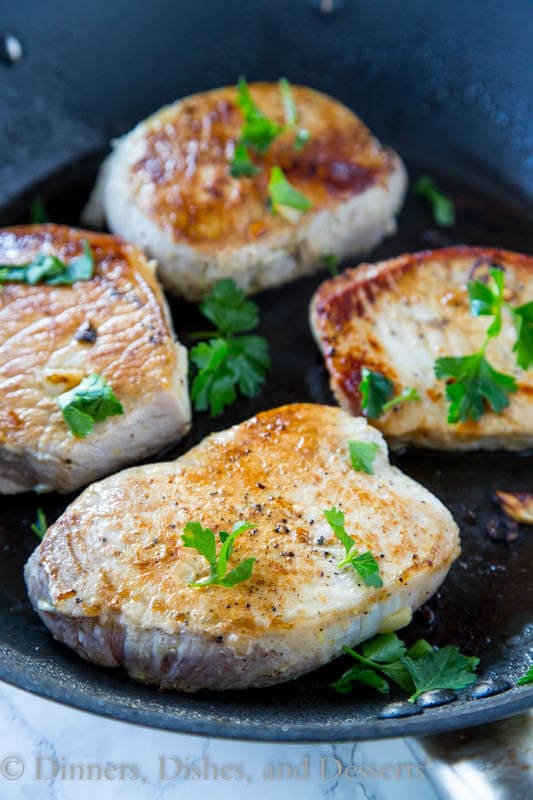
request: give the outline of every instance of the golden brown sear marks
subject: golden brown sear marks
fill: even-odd
[[[41,546],[41,562],[63,564],[51,592],[62,596],[73,579],[82,597],[87,591],[86,578],[94,558],[101,562],[91,582],[102,606],[137,614],[135,602],[145,604],[154,595],[167,601],[145,612],[165,626],[174,626],[173,608],[182,610],[190,628],[215,627],[225,635],[245,624],[248,631],[290,626],[295,604],[304,615],[308,588],[314,584],[327,595],[339,575],[336,565],[343,550],[324,519],[322,510],[336,504],[346,512],[350,534],[378,556],[382,553],[385,588],[373,592],[374,599],[383,598],[406,568],[412,573],[411,553],[418,553],[418,570],[426,569],[428,559],[439,565],[450,556],[449,542],[439,542],[436,531],[448,532],[449,519],[424,491],[415,505],[409,492],[404,496],[404,480],[391,472],[388,463],[378,466],[375,477],[353,471],[348,457],[347,442],[351,432],[356,438],[375,440],[377,435],[361,420],[352,420],[336,408],[306,404],[295,404],[264,412],[224,433],[212,435],[173,464],[154,465],[125,472],[85,492],[60,518]],[[259,559],[251,579],[234,587],[200,592],[187,583],[206,574],[206,560],[181,542],[186,522],[196,520],[218,532],[246,520],[254,527],[236,539],[232,567],[249,556]],[[341,574],[340,581],[351,587],[351,575]],[[116,510],[123,509],[123,519],[117,525]],[[369,591],[363,590],[357,602],[365,602]],[[430,520],[433,534],[423,538]]]
[[[83,253],[83,241],[89,244],[94,260],[93,278],[61,286],[5,282],[0,293],[0,382],[2,402],[0,420],[0,491],[8,492],[34,488],[55,488],[64,492],[83,483],[83,473],[92,478],[107,473],[116,464],[128,463],[151,445],[140,445],[145,438],[141,416],[137,416],[131,431],[126,432],[130,413],[145,407],[147,414],[155,414],[153,439],[172,438],[188,420],[185,354],[175,342],[166,304],[151,267],[139,249],[114,236],[49,224],[8,228],[0,230],[0,264],[24,265],[41,252],[56,256],[66,263]],[[105,378],[124,407],[124,414],[95,428],[88,441],[71,436],[56,400],[59,394],[73,388],[93,372]],[[94,448],[100,432],[108,429],[122,432],[100,444],[101,453]],[[162,422],[164,409],[169,416]]]
[[[282,217],[267,212],[268,197],[267,186],[271,167],[277,165],[282,168],[288,180],[313,203],[312,213],[350,199],[375,184],[383,183],[394,169],[394,156],[374,139],[364,124],[346,107],[323,94],[305,87],[293,86],[292,91],[299,115],[298,124],[310,132],[310,141],[298,152],[294,147],[294,133],[287,132],[278,137],[263,155],[251,153],[257,165],[263,167],[260,174],[248,177],[231,178],[229,165],[243,122],[235,87],[225,87],[186,98],[181,103],[158,112],[138,128],[140,156],[131,169],[131,189],[137,204],[163,228],[172,232],[175,239],[206,250],[256,241],[269,232],[291,226]],[[249,86],[252,97],[266,115],[281,124],[285,121],[277,83],[254,83]]]
[[[138,680],[188,691],[264,686],[288,680],[323,664],[340,653],[343,645],[369,638],[400,608],[407,616],[437,589],[459,551],[458,529],[448,511],[428,491],[390,465],[384,441],[377,430],[337,408],[311,404],[296,404],[266,411],[230,429],[213,434],[177,460],[128,469],[92,486],[82,493],[51,528],[25,568],[31,602],[56,637],[90,660],[109,666],[121,664]],[[230,569],[249,557],[256,559],[250,578],[231,587],[216,585],[200,588],[189,584],[210,575],[207,559],[183,543],[182,533],[190,520],[219,533],[247,520],[253,527],[236,538]],[[338,567],[345,550],[327,523],[323,511],[334,505],[345,512],[346,528],[360,550],[370,550],[378,561],[383,587],[366,587],[352,567]],[[351,466],[347,443],[351,439],[377,444],[373,475],[357,472]]]
[[[341,404],[355,414],[362,413],[359,386],[363,367],[383,373],[393,381],[397,393],[410,385],[417,389],[423,400],[399,406],[373,422],[391,439],[441,447],[524,447],[533,441],[533,408],[531,402],[533,371],[520,369],[512,352],[515,334],[511,316],[505,311],[503,332],[489,346],[487,356],[495,368],[515,377],[519,390],[510,396],[510,405],[501,414],[485,413],[478,422],[469,421],[453,425],[448,424],[444,382],[434,376],[434,361],[441,356],[461,356],[476,352],[481,346],[488,323],[486,317],[473,317],[470,312],[467,290],[468,279],[487,277],[489,265],[502,266],[506,276],[506,298],[512,306],[529,302],[533,297],[533,257],[496,248],[457,246],[444,249],[408,254],[377,264],[364,264],[322,284],[312,300],[311,325],[326,361],[333,391]]]
[[[167,385],[176,358],[173,338],[157,282],[139,251],[118,237],[50,224],[36,227],[26,225],[0,231],[0,263],[17,265],[29,262],[43,248],[67,262],[81,254],[83,239],[90,245],[95,260],[95,271],[92,280],[78,282],[71,287],[14,283],[3,284],[0,294],[0,377],[8,389],[2,400],[9,410],[13,404],[11,417],[0,416],[0,439],[11,435],[2,425],[14,420],[13,414],[24,417],[25,413],[33,413],[29,407],[18,413],[15,401],[40,376],[34,371],[45,370],[46,383],[59,389],[53,392],[45,412],[61,416],[54,401],[54,395],[80,382],[80,378],[91,372],[102,374],[111,382],[116,395],[126,404],[136,401],[141,391],[148,395],[162,383]],[[90,331],[89,342],[84,342],[83,331]],[[19,435],[27,434],[23,425]],[[143,369],[148,362],[151,370]]]

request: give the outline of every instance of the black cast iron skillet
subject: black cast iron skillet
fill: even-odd
[[[405,158],[413,180],[424,169],[438,179],[456,202],[458,225],[444,232],[433,228],[426,206],[410,196],[399,220],[399,232],[369,256],[376,259],[412,250],[458,242],[502,246],[532,253],[533,179],[530,43],[533,32],[533,14],[528,0],[517,0],[504,8],[495,0],[444,3],[283,0],[196,2],[114,0],[114,4],[93,1],[92,5],[18,2],[3,10],[2,26],[21,40],[23,58],[8,66],[14,48],[4,47],[5,64],[0,63],[0,210],[2,224],[24,219],[32,195],[45,194],[51,220],[76,224],[98,163],[111,139],[163,104],[188,93],[234,82],[239,73],[253,79],[287,78],[327,91],[356,110],[383,141],[395,147]],[[533,459],[530,454],[486,453],[459,455],[412,451],[395,457],[396,464],[439,496],[451,509],[461,528],[463,551],[439,593],[419,612],[403,636],[409,641],[423,635],[435,644],[453,643],[481,658],[480,679],[493,679],[472,699],[466,690],[449,704],[400,717],[383,716],[384,705],[401,698],[393,693],[388,699],[356,691],[349,697],[338,697],[327,685],[347,666],[341,659],[297,681],[267,690],[191,696],[164,693],[131,683],[123,672],[92,667],[52,640],[28,605],[22,578],[22,565],[36,543],[28,528],[40,504],[52,521],[72,498],[20,496],[0,498],[0,678],[41,695],[91,711],[142,724],[193,733],[254,739],[331,741],[429,733],[469,726],[511,715],[532,705],[533,689],[513,686],[529,663],[532,641],[531,532],[509,524],[493,504],[493,489],[531,490]],[[307,322],[307,302],[324,274],[261,295],[262,331],[270,341],[274,365],[265,391],[253,401],[242,400],[215,422],[197,414],[191,435],[163,457],[176,457],[209,432],[240,421],[260,410],[291,401],[332,402],[322,361],[312,341]],[[196,308],[171,299],[174,322],[182,342],[200,324]]]

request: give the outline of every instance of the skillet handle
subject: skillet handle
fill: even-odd
[[[465,730],[407,740],[408,745],[420,760],[426,764],[428,780],[432,783],[441,800],[471,800],[476,797],[485,800],[529,800],[533,795],[533,712],[530,711],[501,721]]]

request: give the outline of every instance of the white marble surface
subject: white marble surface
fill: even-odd
[[[437,800],[426,776],[426,768],[411,751],[407,740],[400,739],[337,745],[289,745],[241,742],[195,737],[139,727],[95,716],[53,703],[0,683],[0,800],[7,800],[113,800],[137,800],[184,797],[188,800],[226,800],[251,800],[272,800],[289,792],[292,800],[331,798],[335,800],[411,800]],[[202,772],[195,778],[190,765]]]

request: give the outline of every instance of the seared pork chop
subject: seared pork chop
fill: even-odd
[[[188,97],[158,111],[117,142],[110,157],[105,162],[84,219],[97,227],[105,219],[109,228],[139,246],[158,261],[159,275],[168,290],[192,300],[200,299],[222,277],[231,277],[248,293],[279,285],[322,267],[324,255],[342,258],[367,251],[395,229],[395,215],[400,208],[406,186],[406,172],[398,155],[382,146],[350,110],[326,95],[298,85],[291,88],[298,113],[298,124],[309,132],[310,140],[298,151],[294,146],[294,134],[289,131],[276,138],[263,156],[253,156],[261,170],[257,175],[232,177],[228,168],[243,124],[235,87],[226,87]],[[267,186],[272,166],[280,166],[289,182],[312,202],[312,207],[295,223],[269,211]],[[285,118],[277,83],[251,83],[251,97],[268,117],[281,125]]]
[[[362,412],[360,386],[363,367],[381,373],[394,383],[396,394],[408,387],[416,389],[421,399],[394,407],[372,422],[383,432],[392,446],[409,443],[443,449],[519,449],[533,446],[533,370],[521,370],[512,351],[516,333],[509,311],[504,310],[502,331],[488,346],[487,357],[494,368],[515,378],[518,390],[509,395],[509,405],[498,414],[489,409],[476,421],[471,419],[451,424],[447,422],[446,383],[435,376],[434,366],[437,358],[447,356],[464,356],[477,352],[482,345],[490,318],[471,316],[466,283],[472,278],[485,279],[490,265],[500,266],[505,272],[505,297],[513,307],[533,301],[533,257],[499,249],[458,246],[439,250],[408,254],[378,264],[364,264],[322,284],[314,296],[311,306],[311,326],[329,370],[332,390],[341,405],[356,415]]]
[[[0,264],[19,265],[30,262],[39,252],[54,254],[66,263],[81,254],[83,239],[91,246],[95,264],[93,278],[69,285],[2,283],[0,294],[0,386],[2,405],[0,412],[0,492],[7,494],[31,490],[68,492],[158,450],[187,431],[190,420],[187,380],[187,351],[175,342],[166,303],[148,262],[138,249],[113,236],[88,232],[55,225],[8,228],[0,232]],[[91,374],[101,375],[110,386],[125,412],[96,423],[91,433],[84,438],[74,436],[67,426],[56,397],[75,387]]]
[[[406,624],[412,612],[437,590],[459,552],[458,530],[448,510],[424,488],[389,464],[386,444],[377,429],[335,407],[297,403],[268,411],[208,438],[173,463],[160,463],[129,469],[88,487],[50,529],[27,563],[25,574],[31,603],[55,637],[89,660],[104,666],[124,666],[135,680],[186,691],[261,687],[292,679],[340,655],[343,644],[354,645],[378,632]],[[199,588],[189,585],[209,575],[206,560],[181,540],[184,526],[192,520],[217,532],[246,521],[253,527],[237,537],[230,567],[255,556],[252,577],[232,587],[213,585]],[[346,551],[325,520],[323,511],[335,505],[344,512],[346,528],[361,551],[369,550],[378,560],[382,587],[365,586],[352,566],[338,567]],[[349,439],[378,445],[372,474],[353,471],[348,450]]]

